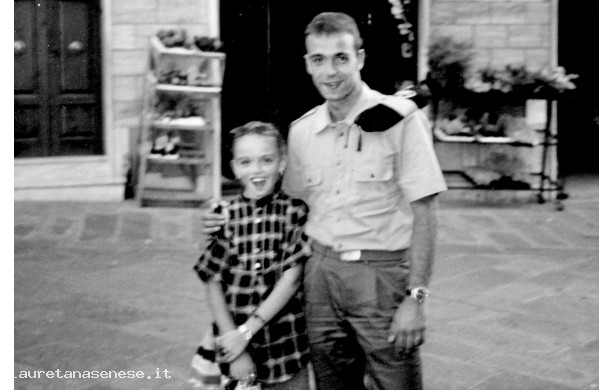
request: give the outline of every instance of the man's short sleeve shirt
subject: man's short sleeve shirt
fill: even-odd
[[[292,124],[289,135],[289,152],[288,167],[284,178],[283,189],[292,195],[307,200],[310,210],[306,233],[312,238],[339,251],[361,249],[395,250],[409,248],[413,217],[409,202],[446,190],[446,185],[434,151],[429,123],[423,112],[417,109],[413,102],[402,98],[384,95],[370,89],[363,83],[362,93],[357,103],[344,121],[331,123],[326,103],[317,107]],[[361,111],[380,103],[388,103],[404,111],[407,115],[402,121],[384,132],[365,132],[352,122]]]

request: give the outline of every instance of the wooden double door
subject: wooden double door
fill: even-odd
[[[101,94],[100,1],[74,0],[16,0],[14,4],[14,145],[14,157],[37,157],[83,155],[94,155],[103,153]]]

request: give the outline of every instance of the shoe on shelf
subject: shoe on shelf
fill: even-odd
[[[166,154],[166,150],[168,143],[168,137],[167,135],[163,135],[158,137],[154,140],[153,145],[150,152],[150,157],[155,158],[162,158]]]
[[[168,137],[169,139],[164,149],[164,158],[169,159],[178,159],[179,157],[179,145],[181,140],[179,135],[169,135]]]

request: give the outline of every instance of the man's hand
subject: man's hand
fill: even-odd
[[[225,201],[213,200],[209,202],[209,206],[204,213],[202,217],[202,231],[204,235],[210,235],[216,232],[220,231],[223,225],[226,221],[228,216],[223,214],[224,205],[228,205]]]
[[[407,352],[411,349],[419,346],[425,342],[425,331],[426,325],[424,307],[424,303],[419,303],[407,296],[398,308],[394,316],[390,329],[390,334],[388,338],[389,343],[394,343],[396,354],[400,355]]]
[[[221,355],[222,362],[231,362],[241,355],[245,350],[248,344],[248,342],[238,329],[233,330],[229,331],[220,336],[216,338],[216,342],[217,348]]]
[[[202,231],[205,235],[209,235],[216,232],[220,230],[223,225],[225,220],[222,214],[211,211],[205,211],[201,219],[202,221]]]
[[[256,368],[249,353],[244,352],[236,359],[230,363],[230,375],[232,378],[240,380],[241,379],[248,378],[251,373],[256,373]]]

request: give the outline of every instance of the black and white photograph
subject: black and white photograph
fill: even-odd
[[[600,158],[600,69],[601,22],[600,2],[563,0],[233,0],[16,0],[3,6],[7,20],[14,13],[13,171],[6,231],[12,235],[12,261],[6,272],[7,345],[13,346],[12,378],[6,376],[6,387],[25,390],[593,390],[606,389],[600,370],[600,275],[606,275],[600,260]]]

